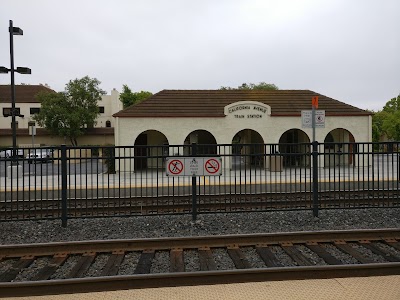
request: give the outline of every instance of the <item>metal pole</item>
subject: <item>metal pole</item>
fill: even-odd
[[[316,136],[315,131],[315,113],[316,115],[314,104],[312,107],[312,142],[315,142],[315,134]]]
[[[62,227],[67,227],[67,154],[66,145],[64,144],[62,145],[61,146],[61,199],[62,211],[61,213]]]
[[[13,39],[13,22],[11,19],[9,22],[10,45],[10,62],[11,84],[11,90],[12,112],[11,110],[12,118],[12,148],[13,146],[12,155],[12,164],[16,165],[17,163],[18,165],[16,149],[17,145],[16,140],[16,118],[15,97],[15,84],[14,75],[15,69],[14,71]]]
[[[313,182],[312,186],[313,204],[313,215],[314,217],[318,217],[319,212],[318,201],[318,143],[317,141],[313,141],[312,146],[313,150],[312,152],[312,156],[313,164],[312,162],[313,170]]]
[[[195,175],[193,175],[192,178],[192,221],[196,221],[197,217],[197,179]],[[192,157],[195,157],[197,154],[197,147],[196,143],[193,143],[192,146]]]
[[[318,207],[318,142],[315,141],[316,137],[315,136],[315,107],[313,104],[312,109],[312,161],[312,165],[313,169],[312,172],[313,182],[312,186],[313,204],[313,215],[314,217],[318,217],[318,212],[319,214]]]

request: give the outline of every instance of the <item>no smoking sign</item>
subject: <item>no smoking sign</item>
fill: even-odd
[[[212,175],[216,173],[220,170],[221,166],[220,161],[214,158],[209,158],[211,159],[206,160],[204,166],[205,172],[206,174],[204,175],[208,175],[208,174]]]
[[[222,174],[222,170],[221,165],[222,165],[222,161],[220,157],[178,157],[180,158],[172,157],[168,157],[166,160],[166,175],[169,176],[219,176]]]

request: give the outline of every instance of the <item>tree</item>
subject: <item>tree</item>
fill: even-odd
[[[400,141],[400,110],[397,110],[392,113],[388,113],[387,116],[383,121],[382,128],[384,133],[386,133],[387,137],[395,141]]]
[[[375,113],[374,113],[372,117],[372,141],[375,142],[380,142],[381,139],[384,134],[383,125],[384,121],[387,117],[388,113],[384,111],[379,111]]]
[[[383,111],[390,113],[393,113],[397,111],[400,111],[400,95],[396,96],[398,97],[393,98],[387,102],[383,108]]]
[[[72,145],[76,146],[78,137],[84,134],[85,128],[94,127],[96,118],[99,114],[99,108],[97,103],[105,92],[99,88],[100,80],[86,76],[80,79],[71,80],[66,86],[64,92],[53,93],[45,92],[40,93],[36,96],[41,105],[40,112],[32,118],[41,126],[45,128],[55,135],[69,138]]]
[[[376,142],[380,141],[381,137],[385,134],[388,139],[393,140],[400,141],[400,95],[393,98],[386,103],[382,110],[375,113],[372,118],[372,127],[373,141]]]
[[[153,95],[152,93],[147,91],[133,92],[131,90],[127,85],[123,85],[123,90],[121,94],[120,95],[120,100],[123,104],[123,108],[125,108],[138,103],[148,98]]]
[[[274,84],[271,84],[263,82],[258,83],[260,84],[255,84],[251,83],[247,84],[248,83],[244,83],[236,88],[226,87],[223,86],[219,89],[222,90],[276,90],[280,89]]]

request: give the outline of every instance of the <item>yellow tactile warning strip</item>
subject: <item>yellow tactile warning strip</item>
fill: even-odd
[[[353,299],[366,300],[400,300],[400,276],[379,276],[377,277],[343,278],[331,279],[303,280],[248,283],[182,287],[155,288],[147,289],[125,290],[119,291],[64,295],[11,298],[7,299],[54,300],[65,300],[69,299],[80,300],[106,300],[110,299],[117,300],[121,299],[158,300],[163,299],[184,300],[188,299],[193,300],[212,300],[210,299],[227,300],[259,299],[268,300],[289,300],[293,299],[300,300],[310,300],[314,299],[333,300],[349,300]]]

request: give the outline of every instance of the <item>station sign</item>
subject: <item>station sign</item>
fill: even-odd
[[[222,161],[221,157],[167,157],[166,160],[166,175],[169,176],[218,176],[222,175]]]

